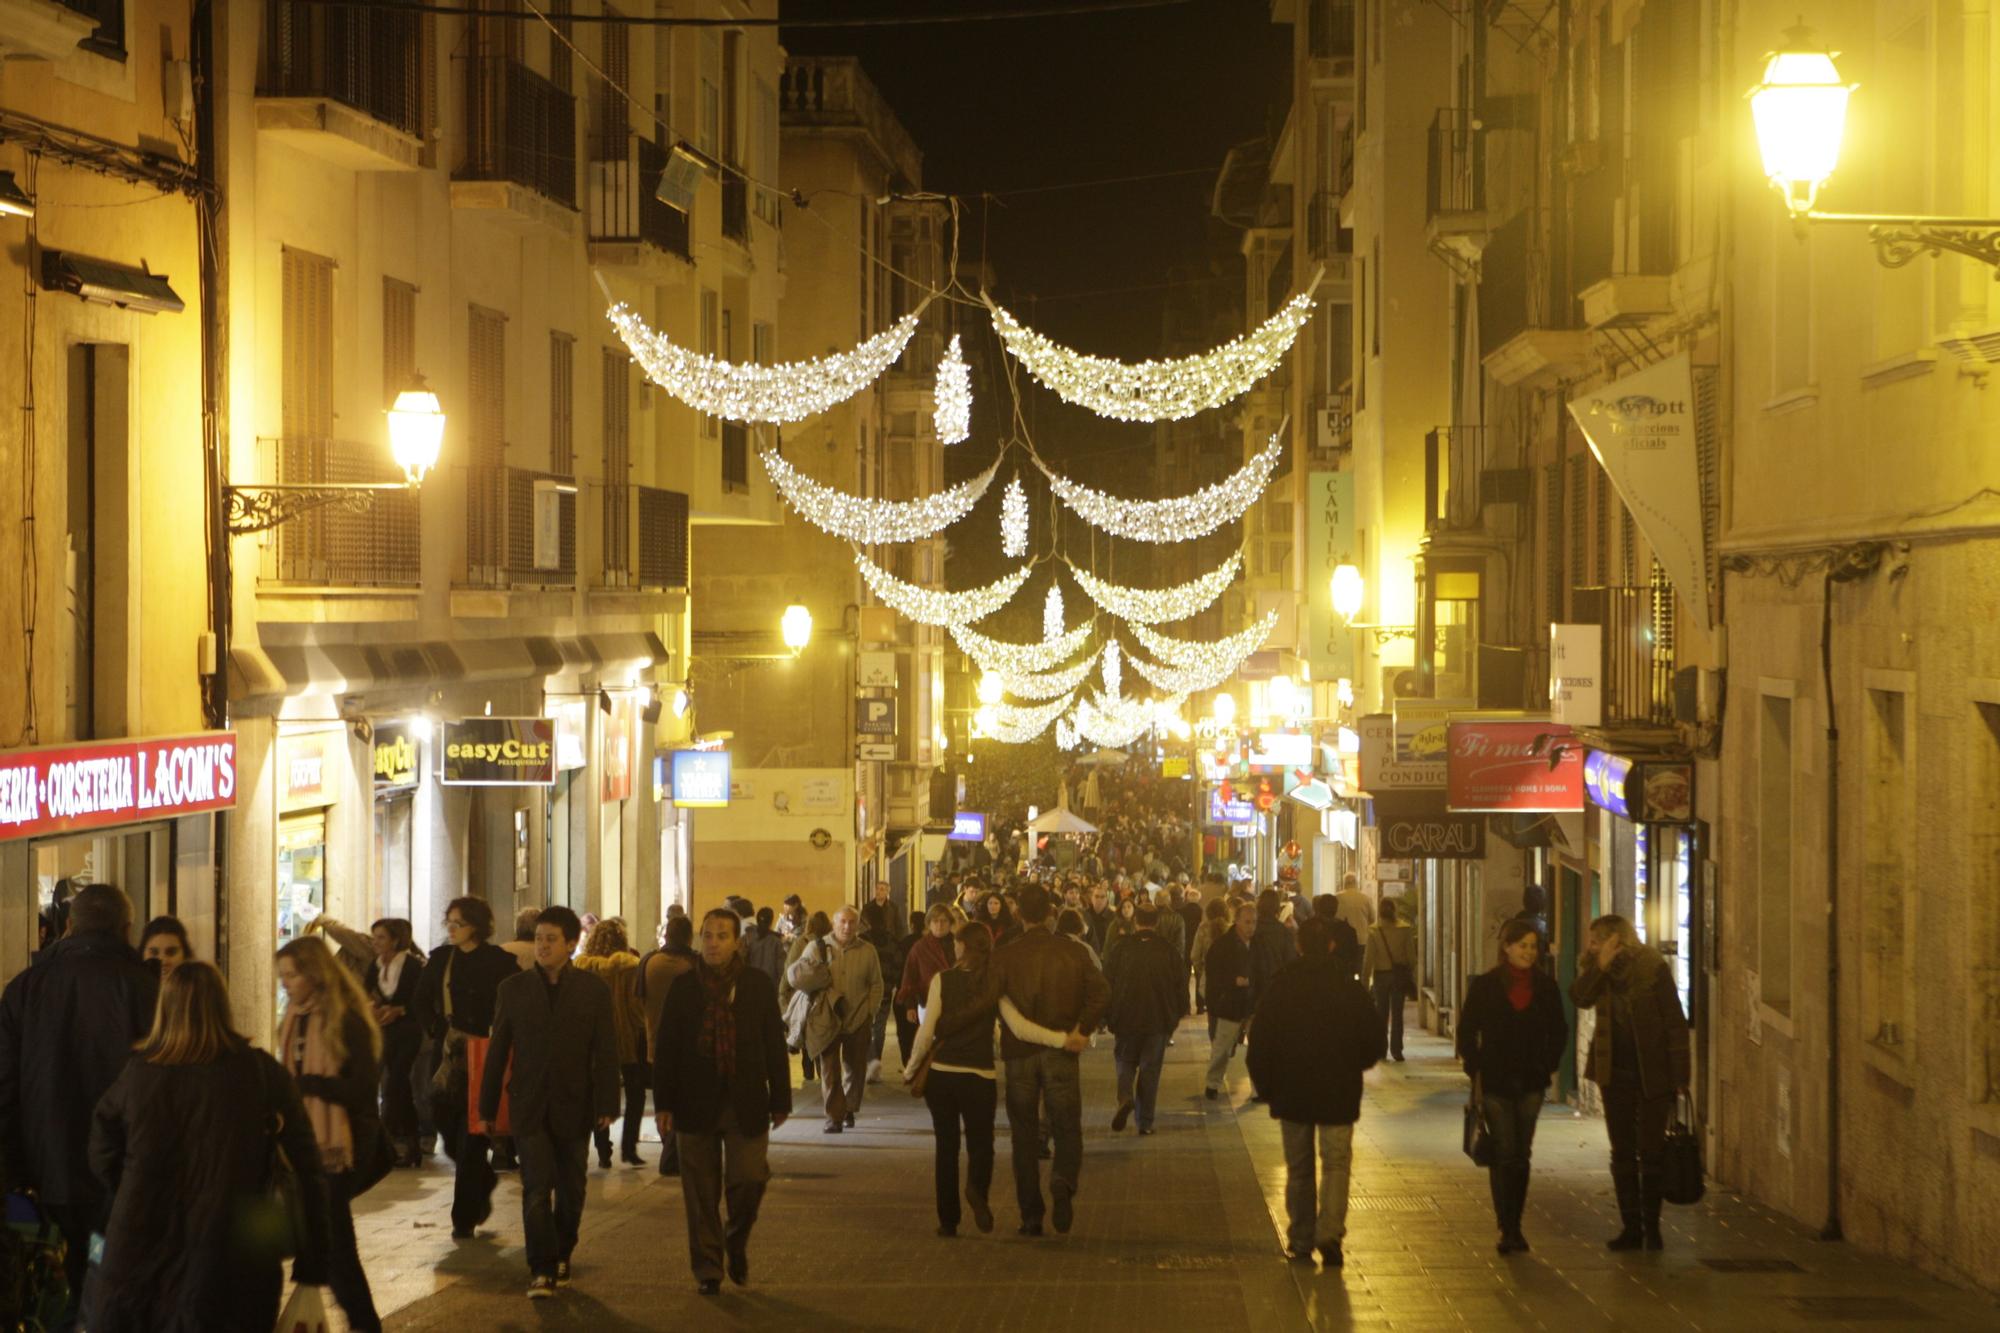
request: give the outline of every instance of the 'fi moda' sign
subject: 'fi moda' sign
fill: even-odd
[[[35,748],[0,754],[0,839],[41,836],[231,808],[236,798],[236,738],[232,732],[214,732],[174,738]]]
[[[1308,625],[1307,652],[1313,680],[1328,681],[1354,677],[1354,632],[1332,606],[1331,576],[1340,565],[1355,563],[1356,529],[1355,524],[1354,473],[1346,471],[1317,471],[1310,473],[1307,506]]]
[[[1694,616],[1706,630],[1711,623],[1707,573],[1707,557],[1696,434],[1691,356],[1683,352],[1567,404],[1595,455]]]
[[[512,718],[480,717],[449,721],[443,724],[441,743],[441,782],[446,785],[507,786],[549,786],[555,782],[555,723],[549,718]]]
[[[1583,746],[1573,739],[1570,727],[1548,721],[1458,721],[1449,724],[1446,805],[1453,812],[1575,812],[1584,809]]]
[[[1550,624],[1549,698],[1551,719],[1571,726],[1594,727],[1602,723],[1603,629],[1598,625]]]

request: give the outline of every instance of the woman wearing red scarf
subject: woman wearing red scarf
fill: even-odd
[[[1521,1231],[1535,1125],[1546,1091],[1561,1061],[1569,1031],[1557,984],[1537,966],[1543,942],[1533,922],[1516,918],[1502,926],[1500,963],[1471,981],[1460,1018],[1457,1051],[1472,1082],[1474,1099],[1481,1107],[1490,1142],[1489,1181],[1499,1233],[1498,1250],[1503,1255],[1530,1249]]]

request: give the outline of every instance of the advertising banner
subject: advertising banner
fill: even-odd
[[[497,786],[549,786],[555,782],[555,722],[546,718],[477,717],[444,722],[440,746],[441,782],[446,785]]]
[[[1636,761],[1610,752],[1591,750],[1584,760],[1584,783],[1590,802],[1621,817],[1644,823],[1686,823],[1692,821],[1694,768],[1690,762]]]
[[[613,696],[610,714],[600,713],[602,729],[602,745],[600,750],[601,800],[609,802],[623,800],[632,797],[636,715],[633,696],[627,691]]]
[[[372,740],[372,760],[374,783],[377,791],[415,785],[419,772],[418,741],[407,723],[375,723]]]
[[[1706,630],[1711,625],[1691,357],[1684,352],[1570,401],[1568,408],[1605,471],[1691,612]]]
[[[1596,727],[1602,723],[1603,647],[1602,626],[1550,624],[1550,658],[1548,690],[1552,720],[1575,727]]]
[[[0,840],[41,836],[232,808],[236,797],[236,738],[232,732],[212,732],[180,737],[44,747],[0,753]]]
[[[1583,747],[1573,740],[1569,728],[1551,721],[1459,721],[1449,724],[1446,803],[1449,810],[1472,812],[1575,812],[1585,808]]]
[[[955,813],[952,832],[947,835],[947,840],[965,842],[984,842],[986,835],[987,817],[984,813],[960,811]]]
[[[1445,785],[1446,771],[1442,759],[1421,763],[1404,763],[1397,760],[1395,719],[1389,714],[1372,714],[1358,719],[1356,729],[1359,741],[1358,760],[1358,776],[1361,789],[1371,793],[1402,790],[1441,788]]]
[[[729,805],[731,794],[731,752],[719,750],[678,750],[671,753],[670,774],[673,805],[680,808],[721,808]]]
[[[1380,844],[1383,856],[1399,859],[1427,858],[1438,859],[1482,859],[1485,854],[1485,818],[1475,814],[1439,813],[1407,816],[1383,814],[1379,816]]]
[[[1343,563],[1357,563],[1354,487],[1354,473],[1345,471],[1317,471],[1310,473],[1307,506],[1307,654],[1314,681],[1331,681],[1354,678],[1354,632],[1333,608],[1331,582],[1334,570]]]

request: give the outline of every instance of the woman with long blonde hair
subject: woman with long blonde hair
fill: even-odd
[[[277,1045],[280,1062],[296,1083],[316,1141],[327,1184],[329,1230],[328,1283],[356,1333],[373,1333],[381,1327],[358,1253],[351,1208],[352,1200],[382,1178],[390,1165],[376,1101],[383,1038],[359,983],[320,937],[313,935],[292,940],[278,951],[275,963],[288,1002]]]
[[[91,1330],[109,1333],[271,1328],[276,1323],[284,1279],[285,1226],[272,1226],[273,1169],[280,1152],[296,1173],[305,1232],[293,1238],[296,1280],[312,1286],[326,1281],[327,1213],[318,1147],[296,1088],[277,1063],[231,1028],[226,986],[212,963],[186,960],[163,977],[153,1027],[95,1109],[90,1132],[91,1167],[114,1193],[101,1258],[92,1280]]]
[[[580,970],[597,975],[612,991],[614,1034],[618,1050],[624,1100],[619,1159],[626,1165],[639,1166],[646,1164],[638,1152],[651,1070],[647,1054],[645,1011],[637,986],[642,961],[631,947],[625,921],[619,917],[603,918],[585,939],[582,954],[573,961]],[[611,1168],[611,1136],[609,1126],[593,1131],[601,1169]]]

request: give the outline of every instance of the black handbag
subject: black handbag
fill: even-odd
[[[1705,1178],[1700,1137],[1695,1128],[1688,1097],[1684,1094],[1677,1099],[1674,1120],[1666,1131],[1661,1196],[1666,1201],[1683,1207],[1698,1204],[1705,1195]]]
[[[1465,1154],[1477,1167],[1490,1167],[1492,1157],[1489,1133],[1484,1117],[1478,1081],[1475,1079],[1471,1096],[1464,1108],[1462,1148]]]

